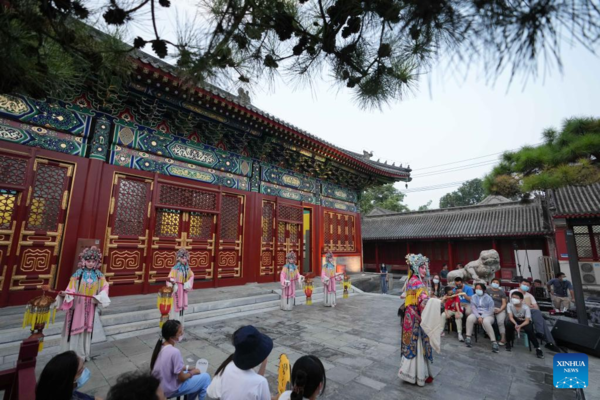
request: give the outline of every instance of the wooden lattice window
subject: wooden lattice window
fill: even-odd
[[[163,184],[160,185],[159,198],[159,204],[167,206],[176,207],[194,208],[200,210],[217,210],[217,195],[216,193],[189,188]]]
[[[278,222],[278,228],[277,233],[278,239],[278,243],[285,243],[286,239],[286,224],[283,222]]]
[[[573,228],[577,250],[578,258],[582,259],[599,260],[600,258],[600,225],[583,225],[581,226],[574,226]]]
[[[157,210],[156,217],[156,235],[159,237],[179,237],[181,214],[181,210],[167,209],[161,209],[163,208]]]
[[[269,203],[264,203],[262,209],[262,241],[268,243],[272,242],[273,238],[273,218],[274,218],[272,205]]]
[[[16,191],[0,189],[0,229],[5,230],[10,228],[12,222],[18,194]]]
[[[222,199],[221,220],[220,239],[222,240],[233,241],[238,240],[238,231],[240,223],[240,198],[232,196],[223,196]]]
[[[33,187],[30,206],[26,225],[28,230],[32,230],[57,232],[62,208],[63,199],[65,192],[66,182],[69,178],[69,168],[64,166],[53,165],[41,163],[37,167],[37,171]]]
[[[121,179],[119,182],[115,211],[116,215],[113,229],[113,233],[120,236],[135,236],[139,237],[145,235],[145,223],[147,215],[148,201],[147,195],[148,193],[148,183],[130,179]]]
[[[4,184],[17,185],[23,186],[25,183],[27,168],[27,160],[19,158],[12,157],[0,155],[0,183]]]
[[[324,223],[323,227],[324,231],[324,244],[327,249],[333,251],[340,252],[355,251],[355,241],[354,237],[355,229],[354,225],[355,221],[353,216],[330,212],[324,212]]]
[[[207,213],[192,212],[190,215],[190,233],[189,231],[190,238],[194,239],[207,240],[212,239],[212,231],[214,215]]]
[[[278,220],[284,220],[288,222],[294,222],[303,223],[303,209],[301,208],[283,205],[279,203],[278,208]]]

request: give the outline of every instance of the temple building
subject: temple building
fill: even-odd
[[[12,94],[0,95],[0,306],[22,304],[37,294],[43,284],[62,290],[77,264],[76,255],[82,246],[97,245],[104,251],[103,271],[110,283],[111,296],[153,293],[162,286],[174,261],[177,248],[189,249],[197,289],[277,280],[287,252],[296,251],[303,273],[320,273],[323,251],[332,250],[339,264],[356,271],[362,270],[362,237],[357,202],[361,190],[372,185],[410,180],[410,169],[373,161],[370,153],[357,154],[332,145],[252,106],[245,91],[235,96],[211,86],[185,87],[171,66],[143,53],[135,53],[135,69],[128,84],[91,82],[61,99],[34,99]]]

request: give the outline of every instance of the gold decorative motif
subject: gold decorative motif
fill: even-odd
[[[140,265],[140,254],[138,251],[116,250],[111,253],[110,262],[111,268],[112,270],[135,269]]]
[[[119,132],[119,139],[122,143],[123,145],[127,146],[133,142],[134,138],[134,133],[132,129],[127,127],[123,127]]]
[[[0,108],[8,112],[8,113],[17,115],[25,113],[29,110],[27,103],[23,100],[19,98],[13,96],[7,95],[0,95]]]
[[[301,184],[301,180],[298,178],[293,176],[287,175],[283,175],[282,178],[282,180],[285,184],[290,185],[295,187],[299,187]]]
[[[237,264],[236,259],[237,259],[235,251],[221,251],[219,254],[219,259],[218,263],[219,267],[235,267]]]
[[[23,253],[22,257],[20,270],[24,272],[41,272],[49,270],[50,266],[50,260],[53,252],[49,249],[41,249],[27,248]]]
[[[158,251],[153,254],[153,269],[171,268],[176,262],[176,256],[175,251]]]
[[[272,253],[269,251],[264,251],[262,254],[262,266],[267,267],[271,266],[272,264]]]
[[[197,267],[208,268],[210,265],[210,252],[208,251],[194,251],[190,252],[190,267]]]

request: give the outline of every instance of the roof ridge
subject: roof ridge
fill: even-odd
[[[382,217],[386,217],[402,215],[412,215],[432,213],[446,213],[454,211],[469,210],[481,209],[486,208],[498,208],[514,206],[519,206],[523,207],[528,206],[535,205],[537,201],[533,201],[528,203],[524,203],[518,200],[508,202],[492,204],[479,204],[467,206],[463,206],[444,208],[440,208],[428,210],[417,211],[397,212],[393,212],[389,214],[383,215],[377,215],[371,216],[365,215],[365,217],[371,218]]]

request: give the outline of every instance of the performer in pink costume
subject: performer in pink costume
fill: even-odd
[[[324,293],[324,305],[327,307],[336,307],[336,281],[341,281],[343,273],[336,273],[336,269],[331,251],[328,251],[326,255],[326,263],[322,266],[321,278],[323,283]]]
[[[96,307],[97,303],[103,308],[108,306],[110,302],[108,295],[109,285],[99,268],[102,260],[102,255],[99,249],[95,246],[84,249],[80,256],[79,268],[72,276],[66,290],[57,296],[57,308],[68,312],[62,332],[61,345],[61,352],[72,350],[88,361],[90,356]],[[84,296],[77,296],[73,294],[78,294]]]
[[[185,249],[179,249],[177,252],[177,264],[171,269],[166,286],[174,286],[174,299],[171,311],[170,319],[174,319],[180,321],[183,326],[184,322],[184,314],[188,307],[188,292],[193,290],[194,275],[189,265],[189,252]]]
[[[282,289],[281,304],[281,309],[285,311],[292,311],[295,304],[296,284],[301,290],[304,277],[299,272],[296,263],[297,258],[295,253],[292,251],[287,254],[286,259],[287,263],[283,267],[280,276],[280,281]]]

